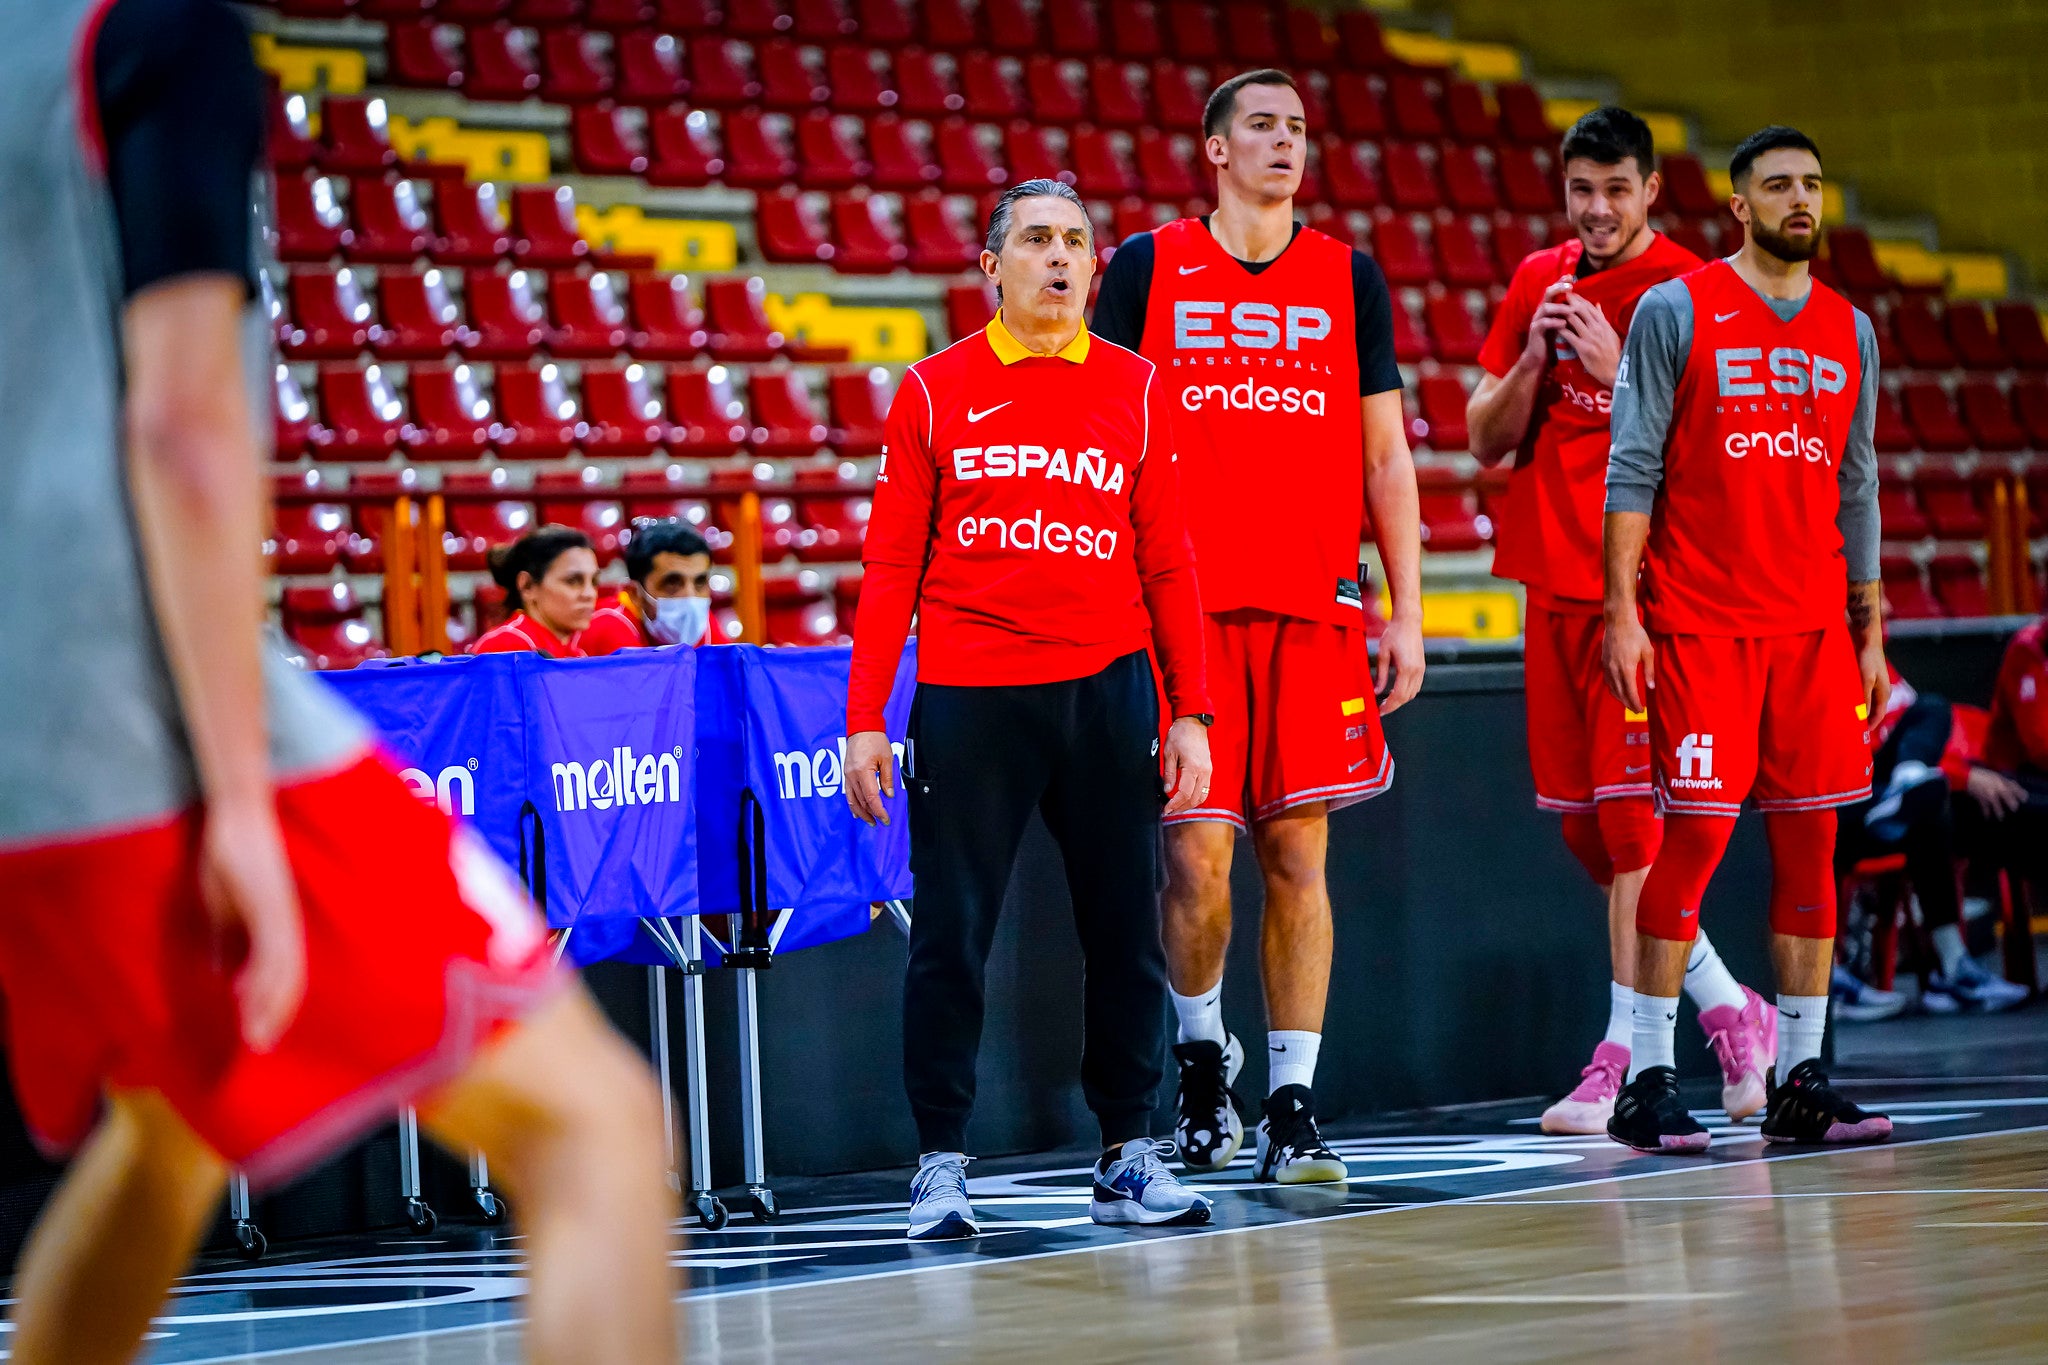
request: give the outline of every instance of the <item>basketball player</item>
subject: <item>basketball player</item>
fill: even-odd
[[[1561,1134],[1603,1134],[1628,1065],[1632,1021],[1637,899],[1661,835],[1650,787],[1647,717],[1625,710],[1609,691],[1600,665],[1601,537],[1609,441],[1608,414],[1622,339],[1644,290],[1699,266],[1693,254],[1650,227],[1647,214],[1660,189],[1649,127],[1626,109],[1606,105],[1582,116],[1563,137],[1560,155],[1571,241],[1532,253],[1519,265],[1480,354],[1484,377],[1467,405],[1472,452],[1487,467],[1515,455],[1492,572],[1526,584],[1525,657],[1527,734],[1538,807],[1561,813],[1565,843],[1607,895],[1612,978],[1608,1027],[1576,1087],[1542,1114],[1543,1131]],[[1734,981],[1703,933],[1694,942],[1685,982],[1724,1072],[1724,1108],[1737,1121],[1763,1108],[1775,1041],[1775,1013],[1761,997]]]
[[[1664,842],[1641,893],[1630,1072],[1607,1128],[1613,1138],[1641,1151],[1702,1152],[1710,1137],[1681,1101],[1672,1052],[1676,1004],[1704,893],[1746,798],[1762,810],[1774,868],[1769,913],[1778,989],[1778,1058],[1762,1132],[1767,1141],[1845,1143],[1883,1140],[1892,1126],[1834,1091],[1820,1066],[1835,929],[1835,808],[1863,799],[1870,790],[1869,723],[1884,711],[1889,685],[1882,645],[1875,454],[1876,342],[1869,318],[1811,276],[1808,264],[1822,241],[1822,167],[1814,142],[1794,129],[1774,125],[1749,136],[1731,158],[1732,210],[1746,230],[1739,252],[1650,290],[1639,303],[1615,382],[1605,528],[1605,675],[1629,710],[1649,710],[1653,780],[1665,817]]]
[[[1229,876],[1236,833],[1249,829],[1266,888],[1260,953],[1268,1020],[1269,1093],[1257,1134],[1257,1178],[1295,1184],[1343,1180],[1347,1169],[1317,1134],[1313,1093],[1332,955],[1332,915],[1325,874],[1329,811],[1385,792],[1394,775],[1379,719],[1412,699],[1423,680],[1417,488],[1405,434],[1387,283],[1371,258],[1293,218],[1308,142],[1302,103],[1290,76],[1260,69],[1224,81],[1204,107],[1205,153],[1217,172],[1218,211],[1134,236],[1112,257],[1097,306],[1098,333],[1152,358],[1168,388],[1207,628],[1210,677],[1215,706],[1213,795],[1197,808],[1169,818],[1164,930],[1178,1025],[1178,1139],[1187,1169],[1211,1172],[1229,1164],[1243,1140],[1231,1089],[1244,1055],[1222,1024],[1220,991],[1231,922]],[[1393,603],[1375,678],[1368,663],[1360,546],[1368,506]],[[1257,545],[1258,570],[1246,573],[1241,549],[1248,539]]]
[[[537,1361],[659,1362],[675,1356],[668,1222],[674,1216],[652,1077],[574,983],[553,973],[540,920],[481,842],[409,793],[355,716],[261,639],[263,500],[257,405],[271,370],[252,268],[250,192],[263,138],[262,86],[242,22],[218,0],[54,0],[0,9],[0,395],[0,571],[12,585],[0,613],[0,970],[12,1080],[29,1130],[52,1152],[78,1152],[30,1239],[16,1282],[12,1361],[85,1365],[133,1360],[152,1315],[210,1223],[231,1163],[260,1185],[286,1181],[415,1102],[438,1139],[485,1152],[511,1192],[529,1243],[528,1354]]]

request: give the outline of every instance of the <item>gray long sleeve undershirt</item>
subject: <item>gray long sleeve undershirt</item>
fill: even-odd
[[[1666,440],[1678,381],[1687,359],[1693,332],[1692,295],[1681,280],[1670,280],[1647,291],[1637,307],[1626,340],[1612,399],[1607,511],[1650,514],[1663,479]],[[1842,537],[1849,582],[1875,581],[1879,576],[1880,528],[1874,434],[1878,377],[1877,343],[1870,319],[1859,309],[1855,313],[1861,384],[1838,475],[1841,507],[1836,521]],[[1764,299],[1784,321],[1795,317],[1807,301]]]

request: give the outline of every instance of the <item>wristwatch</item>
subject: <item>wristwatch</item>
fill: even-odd
[[[1211,713],[1192,713],[1187,715],[1176,717],[1176,719],[1192,719],[1202,724],[1205,728],[1213,726],[1216,717]]]

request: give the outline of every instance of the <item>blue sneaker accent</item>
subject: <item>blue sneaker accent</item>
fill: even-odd
[[[968,1201],[964,1170],[969,1158],[959,1152],[935,1152],[922,1155],[918,1170],[912,1181],[907,1237],[912,1240],[942,1240],[978,1236],[978,1227]]]
[[[1163,1162],[1176,1152],[1175,1144],[1140,1138],[1127,1142],[1113,1155],[1106,1155],[1095,1165],[1090,1213],[1094,1223],[1109,1225],[1203,1225],[1211,1220],[1211,1204],[1207,1198],[1183,1186]]]

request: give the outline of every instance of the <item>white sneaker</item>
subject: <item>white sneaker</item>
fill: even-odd
[[[1963,1009],[1980,1012],[1998,1012],[2010,1009],[2026,1002],[2030,996],[2029,989],[1988,971],[1966,955],[1960,961],[1955,972],[1937,985],[1930,983],[1930,989],[1945,989]]]
[[[1095,1166],[1090,1214],[1094,1223],[1108,1225],[1200,1225],[1210,1222],[1211,1207],[1209,1199],[1182,1185],[1162,1161],[1175,1153],[1175,1144],[1140,1138],[1125,1142],[1113,1157],[1106,1153]]]
[[[912,1240],[942,1240],[978,1236],[978,1228],[967,1197],[964,1169],[970,1158],[959,1152],[935,1152],[921,1155],[918,1170],[912,1181],[907,1237]]]

